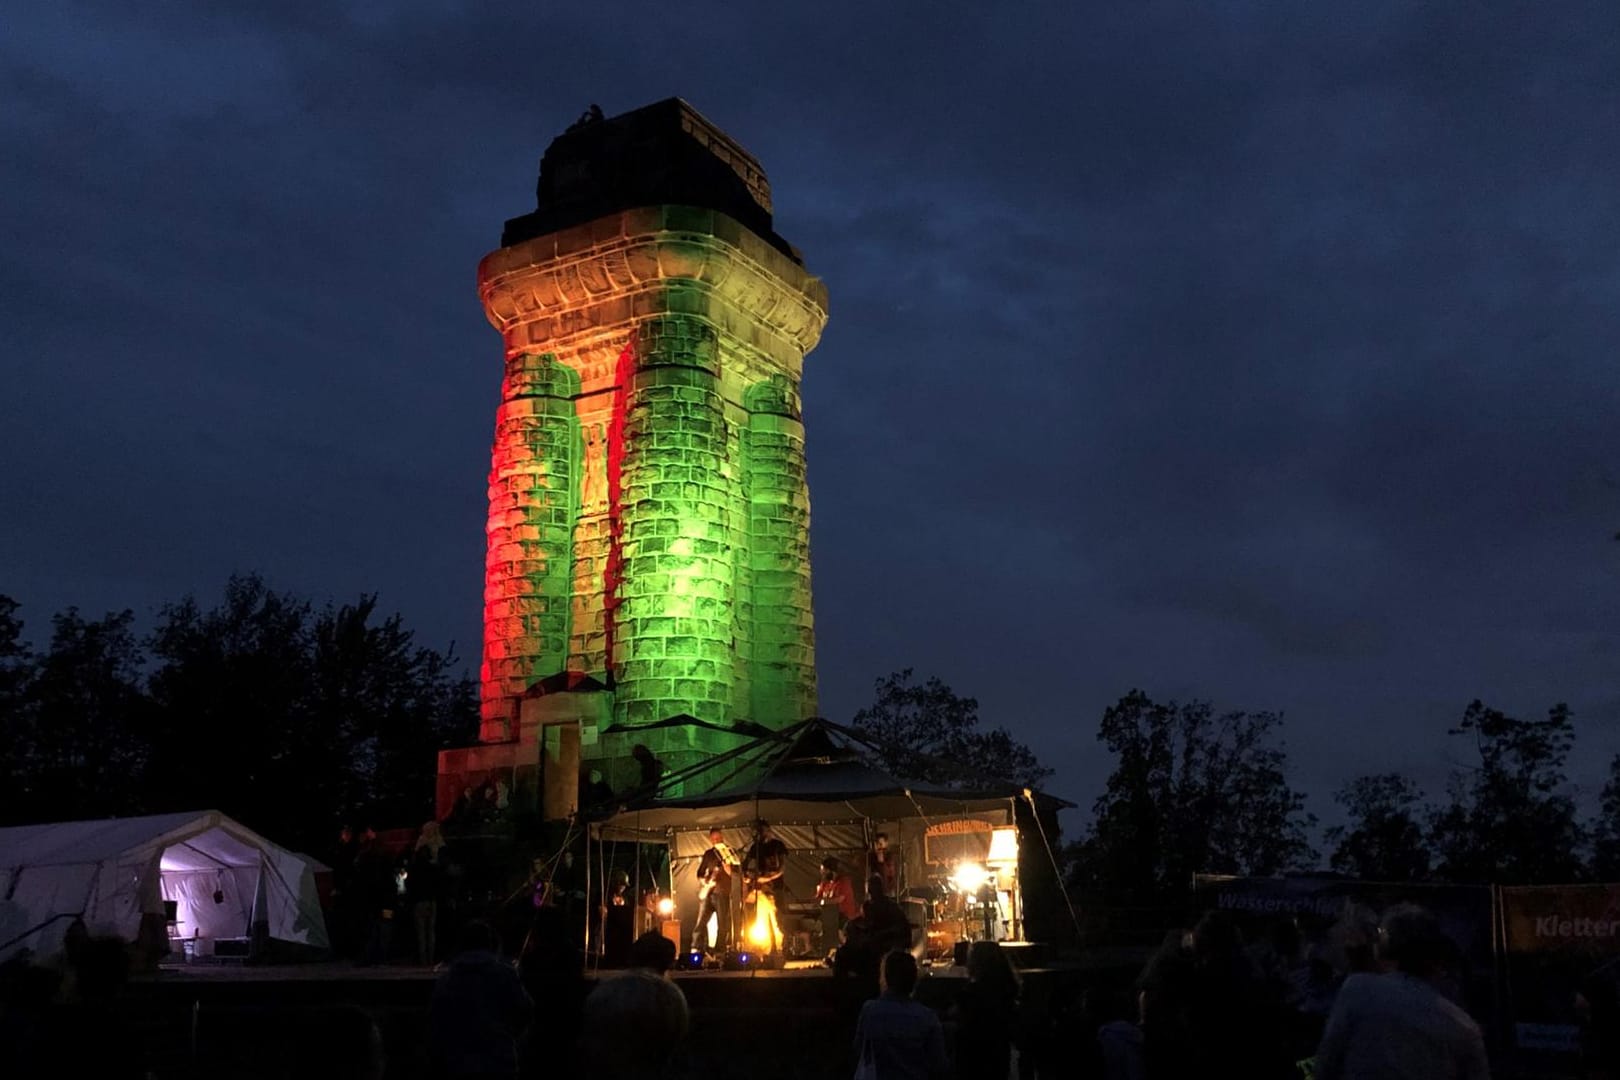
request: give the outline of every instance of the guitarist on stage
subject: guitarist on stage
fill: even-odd
[[[756,840],[743,861],[744,872],[755,903],[766,902],[765,919],[770,937],[770,954],[775,962],[781,962],[783,939],[776,908],[786,889],[786,883],[783,879],[787,864],[787,849],[784,843],[774,835],[768,823],[760,820],[756,825]]]
[[[716,946],[722,952],[731,945],[731,896],[732,870],[737,864],[736,857],[724,841],[720,828],[711,828],[708,833],[710,845],[701,858],[697,874],[699,885],[699,909],[692,936],[691,948],[695,951],[709,951],[707,927],[711,913],[717,917]]]

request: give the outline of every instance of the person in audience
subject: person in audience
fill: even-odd
[[[282,1075],[287,1080],[382,1080],[387,1067],[381,1031],[372,1016],[360,1008],[345,1005],[315,1010],[294,1023],[286,1044],[289,1057]]]
[[[1134,1019],[1134,1012],[1125,996],[1115,991],[1097,990],[1087,993],[1085,1000],[1085,1010],[1096,1031],[1096,1059],[1100,1080],[1146,1080],[1143,1032]]]
[[[655,1080],[668,1074],[689,1028],[689,1014],[686,999],[674,982],[652,971],[633,969],[603,979],[588,995],[584,1004],[581,1037],[583,1074],[598,1080]]]
[[[576,1035],[580,1029],[583,1004],[587,992],[581,943],[564,909],[548,905],[533,909],[531,925],[520,956],[518,968],[521,980],[543,1022],[532,1025],[520,1048],[520,1061],[525,1077],[564,1078],[578,1074]],[[559,1039],[557,1032],[568,1033]]]
[[[485,922],[471,921],[461,929],[456,954],[435,983],[429,1011],[430,1039],[434,1058],[444,1076],[457,1080],[516,1076],[517,1066],[517,1040],[529,1024],[534,1007],[513,966],[499,957],[497,939],[493,928]]]
[[[1386,913],[1380,958],[1391,970],[1386,974],[1354,974],[1347,979],[1338,993],[1315,1059],[1315,1080],[1488,1080],[1489,1070],[1481,1029],[1462,1008],[1446,998],[1436,985],[1447,952],[1444,936],[1434,915],[1413,905],[1398,905]]]
[[[880,996],[865,1003],[859,1014],[854,1044],[856,1064],[854,1080],[944,1080],[950,1073],[941,1021],[935,1012],[912,998],[919,977],[916,960],[909,952],[894,949],[882,958],[882,990]]]
[[[63,981],[63,996],[44,1013],[34,1052],[40,1055],[35,1061],[49,1070],[32,1074],[71,1077],[92,1077],[96,1080],[150,1080],[142,1039],[128,1016],[122,994],[132,969],[131,946],[117,937],[86,937],[80,942],[71,961],[71,983]],[[31,1075],[21,1070],[15,1076]]]
[[[1581,1052],[1582,1080],[1620,1080],[1620,997],[1613,976],[1599,972],[1582,980],[1574,999],[1575,1009],[1581,1032]]]
[[[1008,1072],[1017,1004],[1018,982],[999,944],[993,941],[976,941],[971,946],[968,959],[969,984],[956,1002],[956,1075],[959,1080],[1004,1080]]]
[[[411,915],[417,964],[430,967],[436,960],[437,901],[440,890],[440,871],[433,849],[428,846],[419,846],[414,850],[406,880],[406,905]]]
[[[629,966],[634,969],[646,970],[661,975],[667,974],[673,967],[678,950],[675,943],[658,931],[651,930],[640,935],[631,946],[629,953]]]
[[[882,879],[874,874],[867,882],[867,897],[862,905],[860,915],[845,926],[845,939],[835,955],[834,970],[836,975],[853,979],[867,990],[862,999],[876,989],[879,983],[881,959],[889,950],[909,950],[911,938],[911,927],[899,905],[883,893]]]

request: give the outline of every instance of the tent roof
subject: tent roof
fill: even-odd
[[[196,870],[257,865],[260,851],[277,846],[219,812],[210,810],[126,818],[40,824],[0,829],[0,866],[50,866],[94,864],[158,848],[163,849],[163,869],[173,871]]]
[[[774,734],[771,730],[754,722],[741,720],[725,725],[705,721],[686,714],[679,714],[653,723],[635,724],[616,723],[603,730],[601,734],[628,734],[679,727],[696,727],[746,738],[758,738]]]
[[[777,822],[833,821],[867,817],[886,820],[916,816],[940,816],[1002,809],[1025,792],[1021,786],[991,781],[966,790],[904,780],[871,764],[867,754],[877,746],[860,733],[818,717],[765,736],[690,768],[667,775],[651,795],[633,803],[601,824],[613,829],[660,833],[671,828],[734,824],[758,815]]]

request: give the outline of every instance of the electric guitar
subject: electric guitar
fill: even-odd
[[[728,846],[722,841],[712,848],[720,859],[720,864],[714,866],[700,884],[698,892],[698,901],[700,905],[708,898],[715,888],[721,875],[727,872],[727,868],[735,868],[740,866],[740,861]]]

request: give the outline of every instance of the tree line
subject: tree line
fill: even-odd
[[[1071,886],[1113,904],[1149,906],[1178,903],[1196,873],[1264,876],[1320,868],[1323,854],[1312,844],[1318,822],[1306,809],[1306,795],[1290,782],[1282,716],[1275,712],[1217,711],[1209,701],[1160,702],[1135,689],[1104,711],[1097,734],[1114,765],[1082,836],[1063,851]],[[1553,705],[1544,717],[1515,717],[1476,700],[1465,707],[1451,733],[1477,761],[1455,772],[1440,799],[1431,801],[1414,781],[1397,771],[1355,777],[1333,794],[1344,821],[1322,833],[1328,869],[1358,878],[1377,881],[1533,884],[1620,879],[1620,755],[1612,761],[1595,818],[1584,818],[1568,779],[1567,763],[1575,745],[1574,715],[1565,704]],[[892,745],[883,762],[900,774],[949,784],[962,778],[954,763],[970,763],[972,773],[1035,786],[1050,775],[1031,750],[1001,728],[981,728],[975,699],[959,697],[935,677],[916,684],[909,669],[876,681],[874,704],[855,715],[854,724]]]
[[[1098,736],[1116,760],[1086,836],[1070,849],[1072,881],[1118,903],[1153,903],[1185,891],[1195,872],[1263,875],[1316,868],[1321,857],[1309,840],[1317,822],[1287,778],[1281,716],[1274,713],[1218,712],[1207,702],[1161,704],[1134,690],[1105,712]],[[1567,763],[1575,743],[1574,715],[1564,703],[1552,706],[1542,718],[1513,716],[1474,700],[1448,733],[1468,745],[1475,761],[1453,773],[1441,798],[1431,801],[1413,780],[1395,771],[1355,777],[1333,794],[1345,820],[1324,832],[1329,869],[1367,881],[1544,884],[1620,878],[1620,755],[1611,764],[1595,818],[1584,817],[1568,778]]]
[[[131,610],[89,619],[72,607],[51,617],[49,639],[38,652],[28,644],[18,602],[0,594],[0,825],[217,808],[288,846],[324,851],[338,823],[417,824],[431,814],[437,750],[473,741],[477,731],[477,691],[453,653],[419,645],[399,615],[380,615],[375,595],[363,595],[351,604],[317,606],[248,575],[232,577],[218,603],[206,608],[190,597],[160,607],[153,630],[139,634]]]
[[[139,635],[130,610],[89,619],[72,607],[51,617],[48,641],[38,652],[28,644],[18,603],[0,594],[0,824],[217,808],[292,846],[323,848],[339,822],[416,825],[431,813],[437,750],[476,740],[477,690],[453,652],[421,646],[398,614],[381,615],[374,595],[320,607],[247,574],[233,577],[210,608],[189,597],[160,607],[153,630]],[[1104,711],[1096,735],[1114,763],[1086,830],[1063,851],[1071,884],[1111,903],[1150,905],[1183,896],[1195,872],[1264,875],[1319,867],[1315,820],[1290,778],[1280,713],[1217,710],[1208,701],[1160,702],[1135,689]],[[1450,731],[1478,762],[1456,772],[1437,801],[1397,771],[1354,778],[1334,794],[1344,821],[1323,834],[1330,869],[1368,880],[1521,884],[1620,878],[1620,755],[1612,763],[1595,818],[1584,818],[1567,777],[1567,763],[1575,744],[1574,715],[1560,703],[1541,718],[1513,717],[1475,700]],[[851,720],[884,748],[879,763],[901,776],[951,785],[988,777],[1037,788],[1053,771],[1006,728],[982,725],[977,704],[934,677],[918,682],[909,669],[876,680],[873,702]]]

